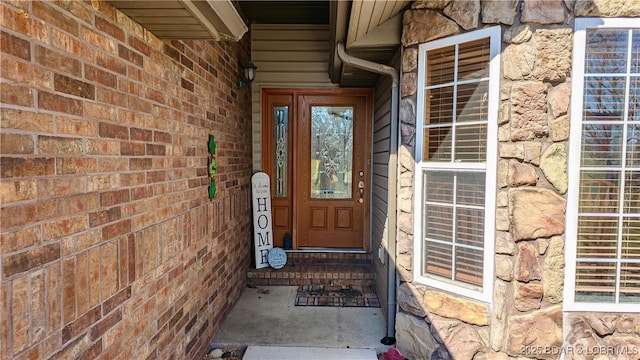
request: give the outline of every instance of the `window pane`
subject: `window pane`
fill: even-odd
[[[638,217],[633,218],[627,217],[623,219],[622,246],[622,259],[633,259],[640,260],[640,218]]]
[[[424,148],[423,159],[426,161],[437,161],[450,162],[452,153],[452,144],[451,133],[452,129],[451,125],[446,127],[428,128],[424,130]]]
[[[580,180],[579,209],[579,213],[617,213],[619,204],[619,182],[620,172],[614,171],[607,172],[591,171],[582,171]]]
[[[427,257],[427,263],[431,265],[424,268],[433,275],[446,275],[451,281],[451,270],[453,265],[455,272],[455,280],[481,286],[482,280],[482,268],[484,240],[484,225],[485,173],[481,172],[432,170],[424,172],[423,179],[425,197],[423,231],[427,247],[431,247],[432,258]],[[442,253],[446,248],[447,254],[451,253],[452,245],[455,252],[455,266],[450,256],[445,259],[439,259],[435,257],[435,252]],[[436,265],[438,261],[447,263],[444,265]],[[434,243],[435,241],[444,242],[449,244]],[[437,269],[431,272],[427,269]],[[466,247],[475,247],[471,249]]]
[[[274,149],[275,177],[274,181],[275,185],[274,193],[276,198],[286,198],[288,195],[288,186],[287,181],[288,175],[287,171],[288,163],[288,106],[282,106],[280,107],[274,107],[275,145]]]
[[[458,81],[487,77],[489,74],[490,50],[490,38],[485,38],[465,43],[459,44],[458,73]]]
[[[487,135],[487,124],[475,124],[477,125],[459,126],[456,127],[456,131],[454,156],[456,161],[482,163],[486,161],[486,151],[487,145],[486,141]]]
[[[618,245],[618,217],[586,216],[582,216],[578,221],[577,248],[577,258],[616,258]]]
[[[471,209],[462,207],[458,207],[456,210],[456,244],[460,244],[478,247],[482,248],[484,245],[484,210],[480,209]]]
[[[621,263],[620,296],[620,302],[629,303],[636,303],[640,302],[640,264],[636,263]]]
[[[448,206],[426,205],[425,208],[425,222],[424,224],[425,238],[451,242],[453,238],[452,230],[453,208]]]
[[[425,125],[446,124],[451,124],[453,121],[453,93],[454,89],[451,85],[447,87],[445,87],[427,90],[425,95],[426,99],[425,104]]]
[[[426,202],[436,202],[446,204],[453,204],[454,183],[456,187],[456,205],[468,205],[480,207],[484,207],[485,195],[485,172],[453,171],[426,171],[424,174],[424,190]]]
[[[485,199],[485,182],[486,174],[483,172],[457,172],[457,179],[456,200],[457,204],[477,206],[484,207]]]
[[[454,176],[453,172],[435,171],[424,173],[424,185],[427,190],[425,193],[426,202],[435,202],[453,204],[453,196]]]
[[[311,198],[347,199],[352,197],[353,124],[353,107],[329,107],[313,106],[312,114],[311,134],[312,138],[311,151]]]
[[[612,262],[608,263],[584,262],[577,262],[576,267],[576,277],[575,300],[583,302],[594,302],[611,303],[615,301],[616,264]]]
[[[480,286],[482,285],[483,263],[483,252],[479,250],[464,248],[460,247],[456,247],[456,273],[455,280],[461,281],[467,283]]]
[[[588,29],[587,36],[585,58],[585,73],[617,73],[626,72],[627,57],[628,29]]]
[[[633,167],[640,168],[640,123],[636,125],[628,125],[627,142],[627,151],[626,156],[627,162],[627,167]]]
[[[640,171],[627,171],[625,179],[624,202],[624,212],[628,214],[640,214]]]
[[[583,121],[622,121],[624,117],[625,87],[626,79],[622,77],[596,76],[590,76],[585,78],[584,83],[584,90]]]
[[[622,149],[623,127],[617,125],[583,124],[581,166],[586,167],[602,167],[619,166],[622,155]]]
[[[430,86],[440,84],[449,83],[454,81],[455,51],[455,46],[446,47],[428,51],[427,54],[427,86]]]
[[[425,256],[424,273],[433,274],[446,277],[446,278],[451,279],[452,269],[452,246],[450,245],[437,243],[426,241],[424,245],[425,247]]]
[[[632,43],[631,66],[631,73],[640,73],[640,30],[634,30],[633,33]]]
[[[464,122],[473,121],[475,122],[488,120],[488,81],[483,81],[478,83],[462,84],[457,87],[457,101],[456,105],[457,113],[456,122]]]
[[[630,82],[630,88],[629,90],[630,94],[629,109],[628,120],[634,122],[640,123],[640,77],[632,78]]]

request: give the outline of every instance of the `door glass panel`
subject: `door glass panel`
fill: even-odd
[[[353,107],[312,106],[311,133],[311,198],[318,199],[348,199],[352,197],[352,174],[353,152]]]
[[[274,146],[275,180],[274,192],[276,198],[286,198],[288,195],[288,186],[287,182],[288,174],[288,120],[288,106],[279,106],[274,108],[275,142]]]

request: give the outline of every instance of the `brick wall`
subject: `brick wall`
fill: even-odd
[[[1,39],[0,238],[0,359],[47,358],[162,359],[199,358],[207,351],[209,341],[242,289],[250,257],[250,190],[251,156],[250,91],[235,89],[240,62],[249,59],[248,35],[241,43],[202,41],[162,41],[104,2],[59,1],[55,2],[2,1]],[[209,133],[217,139],[218,192],[214,201],[208,201],[207,143]]]

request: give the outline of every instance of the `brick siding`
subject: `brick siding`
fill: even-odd
[[[251,91],[237,89],[235,83],[241,61],[249,59],[248,35],[239,43],[204,41],[162,41],[103,1],[45,1],[1,1],[0,159],[0,359],[195,359],[207,352],[208,343],[243,287],[250,257]],[[214,201],[208,201],[207,143],[210,133],[217,139],[217,194]]]

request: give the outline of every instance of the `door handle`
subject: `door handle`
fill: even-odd
[[[359,195],[360,197],[358,201],[359,203],[363,203],[364,202],[363,197],[364,193],[364,189],[365,185],[363,180],[360,180],[358,183]]]

